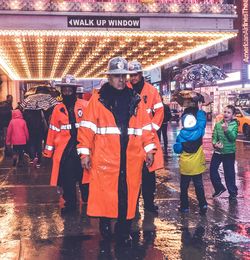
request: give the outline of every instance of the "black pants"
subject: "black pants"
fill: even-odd
[[[62,186],[63,190],[63,198],[65,201],[65,207],[72,207],[72,208],[76,207],[77,198],[76,191],[76,184],[77,182],[81,183],[82,177],[82,169],[79,156],[77,159],[77,157],[75,158],[68,158],[63,164],[62,168],[60,172],[59,181],[59,185]]]
[[[210,175],[211,181],[216,192],[222,190],[220,189],[224,189],[218,170],[220,164],[222,163],[223,165],[225,180],[226,184],[229,194],[233,196],[237,196],[238,190],[236,185],[235,176],[235,166],[234,168],[235,160],[235,153],[225,154],[220,154],[214,153],[212,157],[211,163],[210,166]]]
[[[25,150],[26,145],[13,145],[13,157],[15,157],[17,159],[18,156],[18,160],[19,162],[23,161],[24,150]]]
[[[192,176],[188,175],[181,175],[180,187],[181,191],[180,197],[181,203],[181,207],[182,209],[186,209],[189,208],[188,194],[188,190],[191,179],[193,181],[198,202],[199,202],[199,206],[201,209],[204,205],[208,205],[207,204],[205,197],[203,183],[202,178],[202,174],[199,174],[197,175]]]
[[[30,139],[29,144],[29,148],[31,161],[32,159],[33,161],[36,156],[38,158],[38,162],[39,164],[41,163],[42,153],[42,145],[43,139],[42,135],[41,137],[37,136],[39,137]]]
[[[160,128],[157,132],[159,139],[160,141],[161,139],[161,133],[163,137],[164,147],[165,154],[167,154],[168,141],[167,132],[168,123],[163,123]]]
[[[144,208],[152,208],[154,205],[154,196],[156,188],[156,181],[155,172],[149,172],[145,162],[144,163],[142,173],[142,194],[144,202]]]

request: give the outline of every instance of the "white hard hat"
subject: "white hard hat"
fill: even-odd
[[[108,70],[104,73],[107,74],[130,74],[130,71],[128,69],[128,64],[127,60],[121,57],[115,57],[111,59],[110,58],[108,65]]]
[[[67,75],[63,77],[61,81],[61,83],[57,83],[56,86],[71,86],[78,87],[83,85],[79,83],[78,84],[74,76],[72,75]]]
[[[136,60],[129,62],[129,69],[131,73],[136,73],[144,71],[142,70],[142,66],[141,63]]]

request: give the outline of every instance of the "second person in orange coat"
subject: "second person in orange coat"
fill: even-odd
[[[156,146],[157,144],[157,150],[152,167],[147,167],[145,162],[143,166],[142,179],[142,194],[144,202],[144,208],[149,211],[153,213],[158,213],[158,207],[154,203],[154,195],[156,188],[156,181],[155,170],[163,168],[164,166],[163,154],[159,139],[158,140],[157,130],[159,130],[162,124],[164,116],[164,110],[162,100],[156,88],[144,80],[142,73],[142,67],[140,63],[136,60],[129,63],[130,77],[130,82],[133,89],[140,95],[143,108],[148,114],[151,120],[152,126],[152,130],[155,136]]]

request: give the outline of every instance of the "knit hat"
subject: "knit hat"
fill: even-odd
[[[190,114],[185,114],[182,118],[181,120],[182,122],[183,127],[186,128],[191,128],[195,126],[197,122],[197,121],[194,115]]]

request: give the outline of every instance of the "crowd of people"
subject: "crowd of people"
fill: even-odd
[[[55,106],[51,115],[43,157],[53,158],[50,185],[60,187],[65,204],[61,211],[62,215],[74,212],[77,207],[77,200],[76,185],[80,188],[82,201],[87,204],[87,212],[88,216],[100,218],[99,229],[104,240],[111,240],[112,236],[111,219],[117,219],[114,230],[117,243],[124,246],[131,246],[131,224],[138,210],[139,197],[141,192],[144,203],[144,209],[154,214],[158,214],[158,208],[154,201],[156,182],[155,170],[164,168],[164,157],[168,152],[167,127],[168,122],[171,118],[171,113],[169,107],[163,103],[159,93],[155,88],[144,80],[142,66],[137,60],[129,63],[123,57],[115,57],[109,61],[106,73],[108,81],[87,101],[78,97],[77,89],[79,85],[73,76],[66,75],[58,85],[61,89],[62,102]],[[185,108],[181,118],[182,128],[179,133],[173,148],[176,153],[180,154],[179,160],[180,182],[180,211],[185,214],[189,212],[188,188],[192,179],[194,184],[201,216],[207,213],[207,203],[202,180],[202,174],[206,169],[205,157],[202,145],[202,139],[205,133],[206,123],[206,115],[202,108],[202,101],[197,100],[196,106]],[[234,118],[235,110],[234,106],[226,106],[223,120],[217,123],[214,128],[212,140],[214,151],[210,167],[211,180],[215,191],[212,197],[218,197],[226,190],[221,181],[218,171],[219,165],[223,163],[226,186],[230,195],[229,200],[235,200],[237,196],[234,167],[236,145],[235,144],[239,126]],[[21,111],[16,109],[12,111],[12,117],[7,130],[6,145],[13,145],[13,166],[23,159],[23,154],[26,150],[26,144],[29,144],[29,151],[30,161],[40,166],[42,155],[42,144],[44,136],[43,126],[38,124],[42,116],[41,111]],[[161,134],[163,138],[164,148],[164,153],[160,144]],[[129,82],[126,81],[129,74]]]

